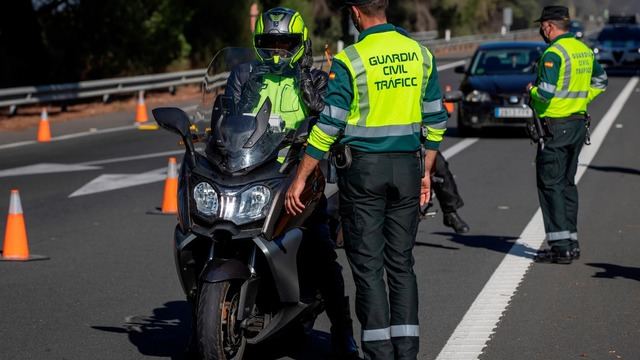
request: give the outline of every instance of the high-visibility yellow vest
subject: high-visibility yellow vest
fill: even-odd
[[[286,129],[297,129],[299,125],[306,117],[306,108],[303,102],[299,89],[296,85],[295,79],[290,76],[283,76],[272,74],[268,74],[263,77],[263,86],[260,92],[260,99],[257,105],[251,113],[257,113],[263,104],[267,97],[270,99],[272,106],[271,114],[280,116],[284,120]]]
[[[414,40],[394,31],[368,34],[364,39],[336,55],[336,58],[344,63],[352,76],[354,95],[350,108],[344,133],[345,137],[368,138],[380,138],[392,136],[403,136],[420,133],[421,129],[423,108],[423,98],[429,77],[432,71],[433,57],[429,51]]]
[[[582,114],[586,113],[589,100],[589,93],[593,69],[594,55],[592,50],[580,41],[574,38],[561,38],[546,49],[545,53],[549,52],[557,54],[562,60],[560,66],[558,79],[555,90],[555,95],[547,104],[539,101],[534,101],[533,105],[539,117],[559,118],[567,117],[573,114]]]

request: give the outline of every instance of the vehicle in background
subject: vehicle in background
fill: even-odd
[[[572,20],[570,23],[569,28],[569,32],[573,33],[574,34],[576,38],[581,39],[584,37],[584,27],[582,23],[580,21],[576,20]]]
[[[607,72],[616,73],[636,73],[640,72],[640,26],[636,25],[608,25],[599,34],[593,43],[592,46],[596,58]]]
[[[533,117],[532,109],[528,106],[529,98],[526,88],[527,84],[535,81],[536,76],[537,62],[547,45],[541,42],[495,42],[481,45],[476,51],[471,60],[469,67],[459,66],[454,69],[455,72],[465,74],[458,95],[445,94],[445,99],[459,102],[458,111],[458,132],[463,136],[484,127],[524,127],[527,120]]]
[[[608,24],[613,25],[636,25],[637,23],[637,19],[635,15],[610,15],[608,20]]]

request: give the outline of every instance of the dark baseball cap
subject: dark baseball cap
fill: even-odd
[[[549,20],[570,20],[569,12],[568,8],[564,6],[547,6],[543,8],[541,17],[534,22],[541,22]]]

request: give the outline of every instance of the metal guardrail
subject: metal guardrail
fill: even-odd
[[[199,69],[187,71],[127,77],[62,84],[0,89],[0,107],[9,107],[10,114],[15,114],[18,106],[44,103],[61,102],[89,98],[103,97],[103,101],[107,101],[111,95],[120,94],[129,94],[141,91],[161,89],[174,89],[179,86],[202,83],[206,69]],[[451,51],[468,50],[483,41],[516,40],[530,38],[537,34],[538,29],[527,29],[501,34],[495,34],[455,37],[448,40],[443,39],[431,40],[433,32],[416,33],[412,34],[415,39],[427,46],[435,53],[439,53]],[[222,76],[206,86],[223,86],[226,82],[226,76]],[[316,65],[321,64],[325,59],[321,56],[313,58]]]

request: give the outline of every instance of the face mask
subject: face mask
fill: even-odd
[[[542,27],[542,25],[539,30],[539,33],[542,38],[543,39],[545,43],[550,43],[550,39],[546,36],[544,31]]]
[[[355,27],[358,32],[362,32],[361,28],[359,24],[358,18],[355,13],[354,11],[350,11],[351,19]]]

